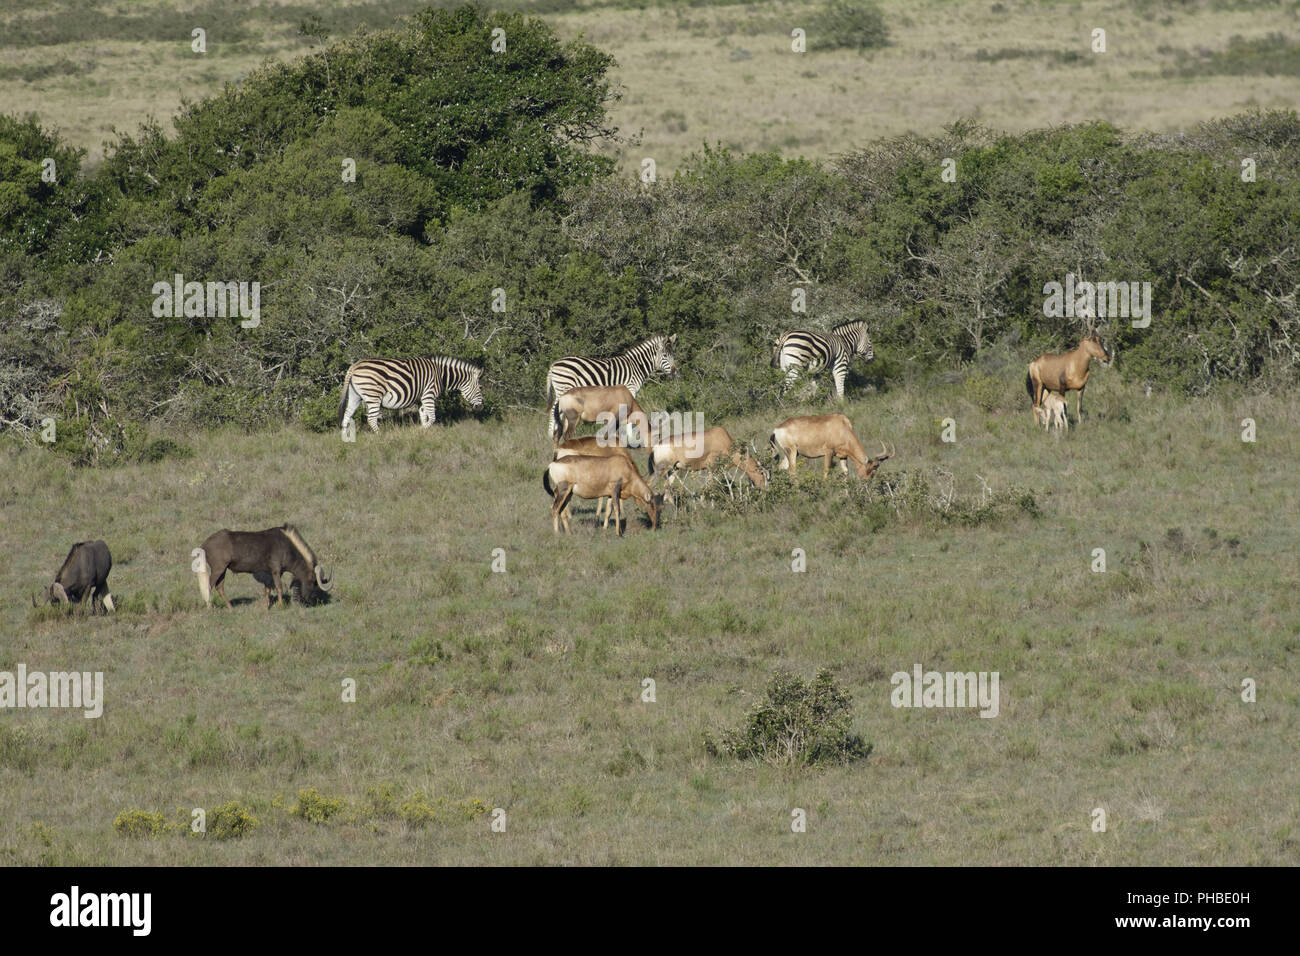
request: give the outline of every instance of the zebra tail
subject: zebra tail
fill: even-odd
[[[343,418],[346,408],[349,387],[352,373],[352,369],[350,367],[345,376],[338,412],[338,419],[339,427],[342,427]]]

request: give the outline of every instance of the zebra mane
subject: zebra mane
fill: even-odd
[[[838,324],[831,329],[832,333],[845,331],[851,328],[865,328],[867,322],[861,318],[857,320],[851,320]]]
[[[667,336],[658,334],[632,346],[620,353],[621,356],[627,356],[645,351],[656,351],[661,350],[666,347]]]
[[[466,360],[445,356],[432,356],[431,359],[445,368],[474,373],[481,373],[482,369],[478,366]]]

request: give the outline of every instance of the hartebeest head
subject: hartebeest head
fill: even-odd
[[[1089,357],[1094,357],[1107,364],[1111,362],[1111,356],[1102,343],[1098,334],[1094,331],[1089,331],[1080,342],[1080,347]]]
[[[867,479],[873,476],[880,463],[893,457],[894,453],[893,446],[887,449],[882,439],[882,454],[871,458],[857,468],[862,478]]]

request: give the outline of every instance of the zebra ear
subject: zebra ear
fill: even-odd
[[[677,336],[676,332],[668,337],[668,343],[673,346],[676,342]]]

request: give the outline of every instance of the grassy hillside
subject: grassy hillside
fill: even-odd
[[[421,429],[391,424],[352,443],[292,430],[171,436],[193,447],[193,458],[105,470],[77,470],[39,450],[0,446],[5,485],[0,504],[0,670],[78,668],[105,672],[105,716],[28,711],[0,725],[0,859],[8,863],[767,863],[1294,864],[1298,861],[1295,650],[1300,617],[1294,551],[1300,404],[1293,398],[1148,399],[1103,370],[1095,372],[1083,424],[1061,440],[1037,430],[1009,372],[995,385],[898,388],[847,403],[862,439],[897,443],[882,478],[927,475],[930,492],[903,504],[875,480],[879,506],[849,508],[823,493],[814,464],[780,508],[740,516],[684,504],[653,534],[638,516],[624,539],[592,532],[588,504],[572,538],[554,538],[539,478],[549,450],[540,411]],[[874,747],[864,763],[803,772],[709,756],[702,734],[737,726],[778,667],[807,675],[828,665],[854,699],[855,727]],[[295,521],[337,578],[328,607],[263,610],[247,575],[230,580],[235,611],[202,609],[189,551],[218,527],[259,528]],[[46,583],[71,543],[91,534],[110,541],[118,616],[92,619],[31,610],[25,595]],[[1000,672],[1001,714],[891,708],[889,676],[919,663],[926,668]],[[237,840],[127,836],[113,830],[121,811],[209,811],[231,800],[250,808],[258,826]],[[997,495],[1017,485],[1032,492],[1037,511],[1002,507],[980,524],[944,519],[974,511],[988,486]],[[762,446],[777,416],[725,421],[734,435]],[[507,832],[491,833],[486,809],[507,810]],[[790,833],[791,808],[808,810],[808,833]],[[1089,831],[1093,808],[1108,810],[1108,833]],[[956,444],[940,442],[940,418],[956,419]],[[1239,422],[1256,419],[1259,443],[1242,443]],[[1258,681],[1258,703],[1240,701],[1244,677]],[[1093,548],[1107,550],[1107,573],[1089,571]],[[357,703],[341,703],[341,680],[357,680]],[[657,703],[639,701],[645,677],[657,681]],[[792,549],[807,551],[807,572],[791,572]],[[494,548],[505,549],[507,572],[491,573]]]
[[[619,156],[630,172],[648,155],[668,174],[704,142],[822,158],[905,131],[933,132],[961,115],[1012,132],[1096,118],[1127,128],[1167,131],[1191,128],[1204,119],[1252,108],[1292,108],[1300,91],[1300,23],[1297,3],[1191,2],[1176,5],[1091,0],[1075,3],[1018,0],[884,0],[881,5],[892,44],[871,54],[829,48],[815,27],[823,3],[765,2],[708,5],[662,4],[639,10],[622,3],[534,3],[506,0],[488,6],[540,12],[564,38],[579,36],[616,56],[625,96],[612,117],[630,139]],[[397,16],[430,4],[419,1],[227,5],[171,0],[137,0],[126,13],[110,3],[73,0],[31,6],[7,0],[0,4],[0,100],[8,113],[36,112],[98,158],[114,127],[131,131],[149,115],[167,121],[184,98],[197,99],[248,73],[265,58],[285,59],[307,51],[314,41],[299,34],[298,25],[313,11],[335,37],[362,25],[380,29]],[[808,30],[808,53],[792,54],[789,35],[796,26]],[[208,31],[208,53],[192,53],[189,34],[195,26]],[[1091,53],[1091,30],[1107,30],[1107,53]]]

